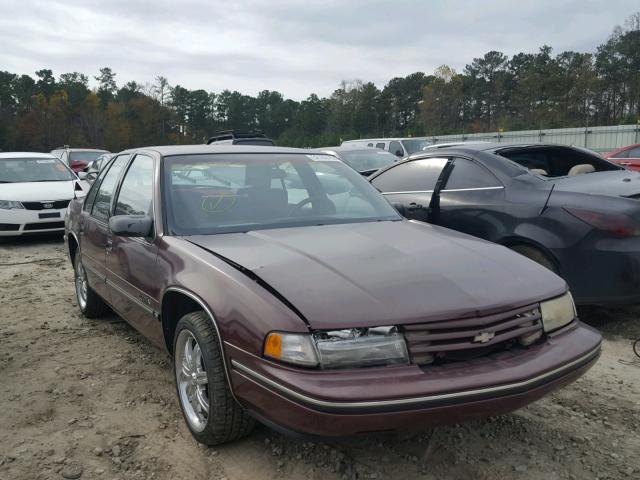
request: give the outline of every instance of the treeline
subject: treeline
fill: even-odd
[[[142,85],[134,81],[118,86],[115,72],[103,67],[95,77],[97,88],[90,88],[88,75],[79,72],[63,73],[56,78],[50,69],[35,71],[35,77],[0,71],[0,149],[47,151],[60,145],[104,147],[113,151],[136,146],[173,143],[199,143],[220,129],[256,129],[262,131],[282,145],[315,146],[335,144],[344,139],[374,136],[410,136],[491,131],[635,123],[640,121],[640,11],[632,16],[592,53],[564,52],[554,55],[550,46],[544,46],[536,53],[519,53],[510,58],[500,52],[492,51],[474,60],[459,73],[444,64],[430,75],[420,72],[392,79],[381,90],[374,83],[357,80],[345,81],[326,99],[313,94],[301,101],[286,99],[280,92],[264,90],[255,97],[228,90],[216,93],[173,85],[164,77],[157,77],[153,85]]]

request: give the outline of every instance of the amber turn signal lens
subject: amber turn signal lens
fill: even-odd
[[[264,353],[267,356],[274,358],[281,358],[282,354],[282,335],[279,333],[271,332],[267,337],[265,342]]]
[[[307,334],[297,334],[291,333],[271,332],[266,336],[264,346],[264,357],[271,358],[280,361],[305,366],[317,366],[318,362],[317,356],[311,336]]]

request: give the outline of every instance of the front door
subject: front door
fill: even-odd
[[[485,167],[469,159],[463,158],[455,158],[447,179],[446,183],[439,193],[438,211],[434,218],[434,222],[445,227],[492,241],[502,238],[511,226],[510,215],[512,213],[504,199],[504,188],[500,181]]]
[[[447,158],[426,158],[401,163],[388,169],[370,181],[401,214],[408,218],[425,222],[429,221],[431,199],[438,180],[448,160]]]
[[[163,332],[157,314],[159,307],[157,300],[159,283],[156,278],[156,266],[157,248],[154,234],[150,233],[149,237],[124,237],[110,234],[111,247],[107,254],[107,282],[111,291],[111,303],[115,310],[135,328],[162,347],[164,341]],[[145,155],[137,155],[130,164],[125,174],[115,200],[113,215],[147,215],[153,218],[154,208],[153,190],[154,168],[154,159]]]

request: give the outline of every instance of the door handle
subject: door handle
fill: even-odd
[[[423,207],[422,205],[415,202],[411,202],[406,208],[407,211],[412,212],[422,209]]]
[[[113,241],[111,238],[107,238],[105,248],[107,254],[111,253],[111,252],[113,248]]]

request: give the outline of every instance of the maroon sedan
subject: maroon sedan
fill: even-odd
[[[177,392],[187,425],[197,441],[212,445],[240,438],[251,430],[255,419],[282,430],[318,436],[341,436],[361,433],[424,428],[512,411],[578,378],[599,358],[601,335],[578,321],[573,301],[564,281],[543,267],[503,247],[439,227],[403,219],[363,177],[333,156],[277,147],[209,146],[172,146],[131,150],[116,155],[102,171],[85,199],[71,202],[66,220],[66,241],[74,268],[77,299],[84,316],[96,317],[113,310],[146,336],[173,355]]]
[[[613,162],[635,171],[640,171],[640,143],[617,149],[604,155],[605,158]]]

